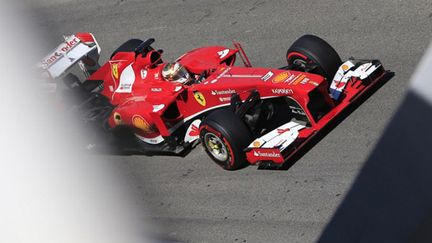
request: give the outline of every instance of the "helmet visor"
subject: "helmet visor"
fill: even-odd
[[[163,73],[163,76],[165,80],[173,82],[178,82],[183,83],[189,80],[190,76],[187,70],[181,65],[177,63],[173,64],[168,64],[166,68]]]

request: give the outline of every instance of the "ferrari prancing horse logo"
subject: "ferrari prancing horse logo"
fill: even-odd
[[[112,74],[115,79],[118,79],[119,78],[118,67],[118,63],[113,63],[111,66],[111,68]]]
[[[194,92],[194,96],[196,101],[202,106],[206,106],[206,100],[204,96],[201,92]]]

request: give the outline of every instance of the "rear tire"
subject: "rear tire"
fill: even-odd
[[[338,69],[342,64],[342,62],[337,52],[327,42],[320,38],[316,36],[312,35],[304,35],[294,42],[287,52],[287,61],[290,66],[296,66],[304,64],[308,64],[317,65],[316,69],[311,72],[321,75],[326,78],[329,83],[332,81]]]
[[[252,133],[245,123],[230,110],[224,109],[212,112],[200,125],[200,138],[204,148],[210,158],[225,170],[235,170],[243,168],[248,165],[245,154],[243,151],[252,141],[253,137]]]
[[[136,47],[138,47],[143,41],[139,39],[130,39],[118,47],[112,54],[110,58],[111,59],[119,52],[131,52],[135,51]]]

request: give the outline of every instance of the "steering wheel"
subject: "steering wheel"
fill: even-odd
[[[202,82],[206,78],[208,73],[206,69],[205,71],[202,72],[198,78],[199,79],[196,79],[195,83],[199,83],[198,84]]]

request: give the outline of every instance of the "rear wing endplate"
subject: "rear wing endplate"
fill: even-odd
[[[37,67],[42,69],[43,74],[46,78],[53,79],[58,79],[64,77],[77,62],[86,76],[87,77],[96,70],[100,68],[100,66],[98,62],[100,54],[100,48],[92,33],[78,33],[74,35],[64,37],[64,41],[60,45],[41,60],[37,65]]]

